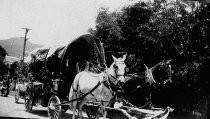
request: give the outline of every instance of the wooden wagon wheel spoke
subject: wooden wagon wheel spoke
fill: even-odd
[[[61,105],[57,105],[57,104],[61,104],[60,99],[59,100],[58,96],[54,95],[52,95],[49,100],[48,103],[48,116],[52,119],[60,119],[61,111]]]
[[[53,113],[57,116],[59,116],[59,112],[57,111],[53,111],[56,113]]]
[[[57,117],[55,113],[52,115],[54,115],[54,119],[58,119],[55,117]]]
[[[55,114],[54,111],[52,111],[50,117],[50,118],[54,119]]]
[[[51,118],[53,114],[54,114],[52,109],[51,111],[50,109],[49,115]]]
[[[60,118],[59,117],[59,112],[55,111],[54,111],[53,116],[54,114],[54,119]]]
[[[61,110],[57,109],[54,109],[55,112],[59,112]]]

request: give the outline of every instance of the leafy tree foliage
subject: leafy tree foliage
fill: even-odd
[[[105,50],[115,54],[120,51],[124,51],[128,53],[127,65],[130,69],[130,73],[140,72],[142,68],[141,63],[142,62],[146,64],[150,67],[164,59],[173,59],[172,67],[174,72],[173,75],[173,85],[167,89],[166,95],[162,97],[168,99],[169,102],[163,102],[167,105],[180,106],[187,105],[193,108],[201,98],[208,96],[207,88],[210,82],[207,77],[210,69],[209,65],[210,61],[210,18],[209,5],[201,3],[199,7],[192,3],[187,3],[183,1],[169,2],[165,0],[155,0],[154,3],[147,3],[139,2],[129,6],[125,7],[120,11],[110,12],[107,8],[102,8],[99,13],[96,20],[96,30],[90,29],[89,31],[101,39],[104,44]]]

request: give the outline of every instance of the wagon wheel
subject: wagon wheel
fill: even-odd
[[[3,89],[3,96],[6,97],[7,95],[7,89],[5,89],[7,88]]]
[[[4,89],[2,87],[1,94],[3,97],[4,95]]]
[[[19,88],[15,90],[15,103],[19,103],[18,102],[20,96],[20,93]]]
[[[27,112],[31,112],[32,111],[33,103],[33,98],[31,96],[27,96],[26,98],[25,96],[25,108]]]
[[[89,119],[97,119],[95,118],[99,115],[98,108],[93,106],[89,106],[85,108],[86,113]]]
[[[48,115],[50,118],[51,119],[60,119],[60,117],[62,110],[60,109],[62,109],[61,105],[57,105],[57,104],[61,104],[60,99],[59,100],[58,96],[54,95],[52,95],[49,100],[48,103]]]

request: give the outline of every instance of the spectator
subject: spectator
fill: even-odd
[[[7,67],[4,63],[4,62],[6,55],[7,54],[5,49],[1,46],[0,47],[0,81],[3,81],[4,75],[8,72],[8,68]]]
[[[6,55],[7,54],[5,49],[0,45],[0,63],[3,63],[4,59],[5,59]]]

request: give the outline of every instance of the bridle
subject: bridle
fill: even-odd
[[[168,66],[167,71],[168,76],[167,74],[168,79],[166,80],[164,80],[164,84],[165,84],[169,81],[172,81],[172,72],[171,65],[169,64],[165,64],[168,65],[167,68]]]
[[[169,78],[165,79],[162,79],[163,81],[164,86],[166,83],[171,81],[172,75],[171,64],[170,66],[169,62],[162,62],[161,66],[164,67],[165,71],[167,74],[166,76]]]
[[[112,64],[113,70],[114,73],[109,74],[107,74],[111,76],[109,77],[116,80],[112,80],[112,81],[117,83],[121,80],[118,80],[119,77],[124,77],[125,72],[119,74],[119,71],[117,70],[120,70],[118,65],[116,64],[123,65],[124,67],[123,66],[124,69],[122,70],[126,70],[125,69],[125,65],[124,61],[116,61]]]
[[[118,76],[119,77],[123,76],[124,78],[124,73],[122,74],[118,74],[118,71],[116,70],[119,70],[117,64],[116,66],[117,62],[119,64],[125,65],[124,61],[116,61],[110,66],[113,67],[113,72],[115,73],[109,73],[111,74],[107,73],[108,78],[107,83],[108,86],[107,86],[111,91],[114,96],[114,92],[117,92],[117,90],[122,90],[122,86],[118,83],[120,83],[120,80],[118,80]]]

